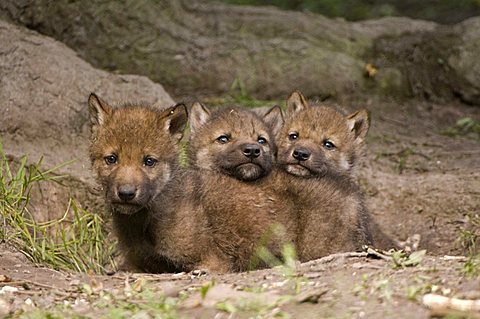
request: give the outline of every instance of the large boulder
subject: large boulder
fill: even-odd
[[[438,57],[422,51],[422,46],[409,47],[413,41],[407,41],[399,48],[396,39],[422,36],[421,41],[434,43],[432,50],[442,50],[435,44],[470,45],[463,29],[474,28],[473,22],[454,29],[460,42],[444,33],[441,24],[405,18],[390,18],[352,23],[339,19],[329,19],[317,14],[284,11],[271,7],[253,7],[226,5],[211,1],[139,0],[132,4],[115,1],[98,1],[88,6],[80,1],[67,1],[31,0],[23,1],[5,0],[0,3],[0,15],[46,34],[66,43],[88,61],[99,67],[129,73],[142,74],[165,85],[174,92],[191,94],[204,93],[217,94],[229,91],[233,83],[241,83],[248,93],[264,98],[283,98],[295,88],[301,89],[306,95],[322,97],[377,93],[400,96],[418,95],[409,80],[412,72],[436,77],[442,74],[444,66],[437,63]],[[413,68],[405,68],[403,63],[409,49],[429,59],[426,68],[420,62]],[[383,58],[386,52],[390,61],[372,64],[377,73],[367,72],[366,65]],[[466,89],[472,98],[479,89],[468,79]],[[451,92],[439,96],[457,96]],[[480,103],[474,97],[470,103]]]
[[[455,33],[453,37],[459,37],[457,44],[452,48],[452,52],[447,58],[447,62],[457,75],[461,82],[457,83],[455,93],[459,95],[462,100],[468,103],[480,105],[480,60],[479,56],[480,50],[480,17],[475,17],[458,24],[455,28]]]
[[[419,29],[393,36],[392,34],[384,34],[376,38],[369,53],[370,60],[378,69],[378,73],[375,78],[376,88],[388,94],[402,92],[406,92],[407,96],[430,99],[457,99],[468,104],[480,105],[480,63],[478,57],[478,52],[480,48],[480,17],[475,17],[454,26],[436,25],[431,29]]]

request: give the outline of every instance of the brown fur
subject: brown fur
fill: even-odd
[[[210,262],[209,255],[206,219],[194,195],[194,188],[187,173],[181,173],[178,167],[179,150],[178,146],[187,118],[185,105],[178,105],[162,110],[140,105],[120,105],[114,108],[92,94],[89,99],[92,128],[90,155],[93,166],[105,191],[107,201],[111,207],[114,225],[121,249],[125,256],[128,270],[137,270],[158,273],[193,269]]]
[[[377,230],[376,225],[372,226],[371,218],[364,204],[362,195],[352,176],[352,170],[361,154],[363,145],[369,126],[368,112],[362,110],[346,117],[331,108],[320,106],[310,106],[299,92],[294,92],[287,101],[287,119],[277,136],[278,152],[278,167],[283,173],[284,183],[289,185],[288,193],[292,196],[296,195],[295,206],[298,216],[298,228],[297,247],[300,260],[304,261],[321,257],[334,252],[360,250],[362,246],[373,243],[372,228]]]
[[[207,214],[215,243],[229,259],[230,270],[238,271],[267,266],[255,259],[255,253],[261,243],[265,245],[274,256],[281,257],[281,252],[284,242],[292,241],[294,220],[286,214],[284,199],[279,197],[271,185],[272,180],[270,174],[276,150],[271,131],[258,115],[244,109],[228,108],[211,112],[197,102],[192,108],[191,121],[192,132],[188,153],[192,166],[201,172],[201,190],[202,203]],[[265,115],[264,120],[275,123],[281,114],[278,108]],[[247,145],[257,149],[259,156],[253,159],[242,153]],[[223,136],[228,136],[228,141],[218,140]],[[284,228],[278,232],[276,227]]]
[[[189,159],[197,168],[213,171],[246,181],[255,180],[266,175],[271,171],[273,158],[276,151],[274,141],[270,137],[270,133],[267,127],[258,116],[251,112],[237,108],[229,108],[211,113],[199,103],[195,103],[192,107],[191,124],[192,136],[197,137],[191,139],[189,145]],[[245,151],[252,152],[258,152],[258,156],[245,156]],[[262,137],[266,140],[265,145],[259,142]]]
[[[366,110],[361,110],[347,116],[344,116],[332,108],[323,106],[310,106],[300,92],[294,92],[287,101],[287,118],[288,132],[283,132],[284,136],[281,137],[282,153],[279,157],[282,165],[294,164],[286,168],[292,170],[295,175],[314,176],[320,176],[329,173],[335,175],[339,174],[353,176],[353,171],[358,161],[363,155],[364,141],[370,125],[369,115]],[[311,153],[309,159],[305,161],[299,161],[293,157],[293,147],[298,150],[304,149]],[[288,137],[294,133],[298,136],[296,140]]]

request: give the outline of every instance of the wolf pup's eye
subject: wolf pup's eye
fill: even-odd
[[[327,150],[331,150],[335,148],[336,147],[333,142],[329,140],[325,140],[323,143],[323,145]]]
[[[225,135],[222,135],[218,137],[217,140],[218,142],[222,144],[226,144],[229,140],[229,136]]]
[[[290,141],[292,141],[298,139],[299,135],[298,132],[293,132],[289,133],[288,137]]]
[[[144,162],[143,160],[145,166],[151,167],[155,166],[155,164],[159,161],[151,157],[148,157],[148,156],[144,158]]]
[[[105,156],[104,159],[107,165],[112,165],[117,163],[117,156],[112,154],[112,155]]]
[[[266,144],[267,142],[266,138],[262,137],[259,137],[258,139],[258,143],[261,144]]]

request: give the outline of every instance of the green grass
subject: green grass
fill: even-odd
[[[275,224],[270,226],[261,237],[254,255],[250,261],[249,269],[258,269],[258,266],[263,264],[269,267],[284,266],[289,269],[295,270],[296,253],[295,248],[292,243],[285,242],[286,234],[286,230],[284,226],[280,224]],[[270,251],[267,246],[277,241],[284,242],[282,246],[281,258],[279,258]]]
[[[95,291],[84,289],[77,294],[74,300],[70,298],[66,297],[63,301],[52,304],[45,308],[38,308],[24,309],[17,312],[12,317],[17,318],[42,319],[65,318],[96,318],[94,317],[110,319],[145,318],[152,318],[173,319],[180,318],[177,313],[178,304],[182,299],[182,297],[174,298],[165,296],[161,290],[145,285],[136,289],[126,286],[121,289],[109,291],[105,290]],[[79,304],[88,310],[88,314],[81,315],[78,310]]]
[[[398,156],[398,163],[396,169],[399,174],[402,174],[406,168],[408,159],[414,153],[410,148],[406,148],[406,149],[399,153]]]
[[[15,247],[31,260],[35,264],[48,266],[56,269],[86,272],[105,273],[107,268],[114,269],[114,262],[111,257],[114,249],[114,245],[104,245],[108,242],[106,235],[105,224],[101,216],[84,210],[71,198],[67,204],[62,218],[45,222],[37,222],[34,217],[34,212],[30,211],[29,204],[33,187],[40,183],[49,182],[59,182],[64,176],[55,173],[59,168],[69,164],[65,163],[48,170],[41,170],[42,159],[32,165],[27,165],[27,157],[21,158],[17,167],[14,170],[0,143],[0,220],[2,224],[0,228],[0,240]]]
[[[250,94],[241,80],[235,79],[230,88],[229,92],[223,97],[216,98],[212,99],[207,99],[205,102],[213,106],[221,106],[225,105],[232,106],[240,106],[252,108],[261,107],[272,107],[278,105],[283,108],[285,105],[285,101],[273,100],[260,100],[255,98]]]
[[[442,131],[441,130],[441,134],[448,136],[453,137],[465,136],[473,138],[480,139],[480,121],[475,120],[469,117],[464,117],[466,118],[461,118],[457,121],[455,125],[447,128]]]
[[[408,300],[413,301],[419,302],[421,298],[424,294],[432,292],[432,288],[435,286],[432,282],[433,278],[429,276],[422,275],[420,274],[409,280],[410,283],[405,289],[406,296]]]
[[[361,283],[357,284],[353,289],[352,292],[363,300],[366,301],[374,296],[380,299],[384,302],[391,302],[393,294],[391,280],[392,278],[383,276],[383,274],[379,276],[373,276],[370,274],[363,274],[361,278]]]
[[[466,216],[470,225],[469,229],[461,229],[458,240],[463,249],[467,252],[467,260],[463,266],[462,273],[469,277],[476,277],[480,276],[480,252],[477,245],[480,241],[480,215],[472,213]]]
[[[462,271],[467,277],[476,277],[480,276],[480,253],[478,254],[472,254],[468,256],[467,260],[464,265]]]
[[[406,254],[404,251],[400,250],[398,251],[393,251],[391,255],[392,257],[392,265],[395,269],[415,266],[420,265],[424,257],[426,254],[426,250],[421,250],[412,252],[411,254]]]
[[[290,242],[285,242],[286,231],[282,224],[275,224],[263,235],[253,257],[250,262],[250,269],[257,269],[259,265],[265,265],[270,268],[274,267],[288,280],[288,284],[294,294],[298,294],[300,292],[302,284],[305,282],[305,278],[297,273],[297,262],[298,260],[296,250],[294,244]],[[283,242],[280,258],[274,255],[268,248],[268,243],[277,242]]]
[[[402,174],[407,168],[408,161],[411,156],[417,154],[418,156],[419,152],[418,154],[414,149],[408,147],[394,153],[384,152],[379,152],[376,157],[376,159],[383,158],[381,157],[386,157],[391,158],[391,160],[395,162],[395,170],[398,174]]]
[[[181,141],[179,145],[179,159],[180,167],[183,168],[187,168],[189,165],[187,149],[187,142],[185,141]]]

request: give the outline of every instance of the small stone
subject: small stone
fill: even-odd
[[[16,287],[9,286],[5,286],[0,289],[0,294],[10,293],[17,292],[19,289]]]

